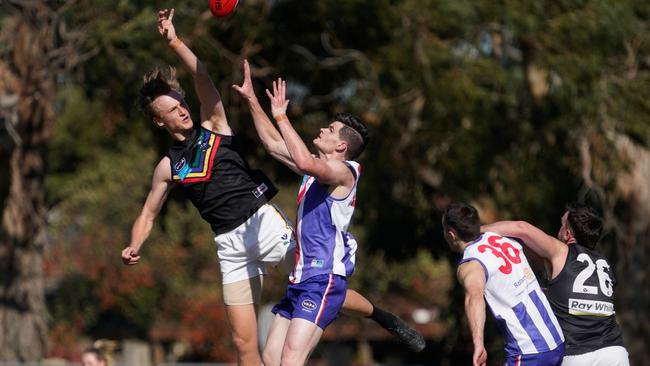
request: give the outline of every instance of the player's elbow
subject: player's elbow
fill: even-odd
[[[465,300],[465,306],[468,307],[475,306],[480,304],[484,302],[484,296],[483,292],[477,289],[469,289],[466,291]]]
[[[277,140],[269,138],[264,138],[260,140],[262,141],[262,145],[267,152],[268,153],[275,158],[278,159],[283,156],[283,148],[284,142],[281,140]]]
[[[272,143],[264,139],[261,140],[262,144],[262,145],[266,152],[275,157],[278,153],[277,149],[275,145],[277,144],[273,143]]]
[[[484,293],[483,293],[482,289],[475,287],[476,288],[471,288],[466,290],[466,299],[474,300],[479,299],[483,299],[483,297]]]

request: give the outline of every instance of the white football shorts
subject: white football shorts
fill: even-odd
[[[266,269],[268,265],[276,266],[281,265],[285,271],[289,261],[295,263],[295,241],[294,228],[290,222],[276,206],[268,203],[261,207],[248,220],[229,232],[218,235],[214,239],[216,244],[222,276],[222,283],[227,284],[266,274]]]
[[[612,346],[599,349],[595,351],[573,356],[564,356],[562,366],[629,366],[628,352],[624,347],[618,346]]]

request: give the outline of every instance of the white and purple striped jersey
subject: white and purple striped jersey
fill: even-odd
[[[464,251],[460,264],[473,260],[478,261],[483,267],[486,275],[485,298],[495,317],[505,339],[505,350],[506,356],[513,356],[540,353],[550,351],[563,344],[564,336],[557,320],[523,252],[522,246],[516,241],[491,232],[485,232],[478,239],[468,244]]]
[[[354,211],[356,200],[356,191],[361,169],[360,165],[353,161],[343,161],[349,168],[354,176],[355,182],[349,194],[344,198],[340,199],[332,197],[328,191],[328,186],[320,183],[313,176],[304,176],[299,190],[296,229],[296,266],[289,278],[291,283],[298,283],[313,276],[330,273],[346,277],[351,276],[354,270],[357,243],[353,236],[347,231]]]

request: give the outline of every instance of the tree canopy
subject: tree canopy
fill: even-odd
[[[199,111],[189,76],[156,32],[156,8],[176,6],[176,31],[206,64],[223,98],[230,125],[243,139],[249,163],[264,170],[282,189],[275,201],[289,214],[295,212],[295,194],[300,178],[266,155],[255,133],[248,110],[230,86],[241,82],[243,58],[250,60],[257,94],[264,107],[269,107],[264,91],[277,76],[286,77],[290,101],[288,114],[307,143],[335,112],[349,111],[368,122],[372,140],[360,159],[363,169],[353,230],[361,245],[352,286],[378,300],[387,293],[402,296],[419,307],[439,310],[440,337],[432,341],[440,346],[439,363],[456,354],[471,358],[469,336],[453,271],[457,258],[444,243],[440,222],[442,209],[452,201],[467,201],[477,206],[485,223],[498,219],[526,219],[552,234],[557,231],[565,203],[580,200],[596,205],[605,217],[607,233],[599,245],[612,260],[619,282],[617,308],[633,363],[647,358],[649,276],[647,236],[650,232],[650,3],[644,0],[584,1],[392,0],[246,1],[228,18],[214,19],[203,2],[101,1],[78,0],[57,8],[65,31],[59,37],[79,32],[81,41],[75,51],[79,62],[56,80],[56,122],[47,146],[44,188],[47,210],[44,243],[50,331],[50,354],[75,358],[72,344],[81,336],[121,339],[178,336],[191,345],[194,360],[232,361],[227,328],[204,325],[225,323],[211,230],[179,192],[173,192],[144,247],[143,263],[126,269],[119,260],[119,252],[129,240],[130,228],[146,196],[154,166],[171,142],[167,134],[145,120],[133,103],[144,73],[157,64],[176,65],[192,110]],[[277,272],[267,283],[264,296],[271,302],[282,294],[285,278]],[[19,13],[0,15],[2,55],[15,46],[7,34],[9,21]],[[498,336],[488,350],[494,355],[502,346]]]

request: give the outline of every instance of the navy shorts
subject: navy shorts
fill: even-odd
[[[561,344],[553,350],[535,354],[525,354],[507,357],[505,365],[508,366],[561,366],[564,354],[564,344]]]
[[[324,329],[337,318],[345,299],[347,286],[346,278],[338,275],[330,274],[324,274],[311,277],[304,281],[296,284],[289,284],[285,297],[278,304],[273,307],[272,312],[288,319],[299,318],[307,320]]]

